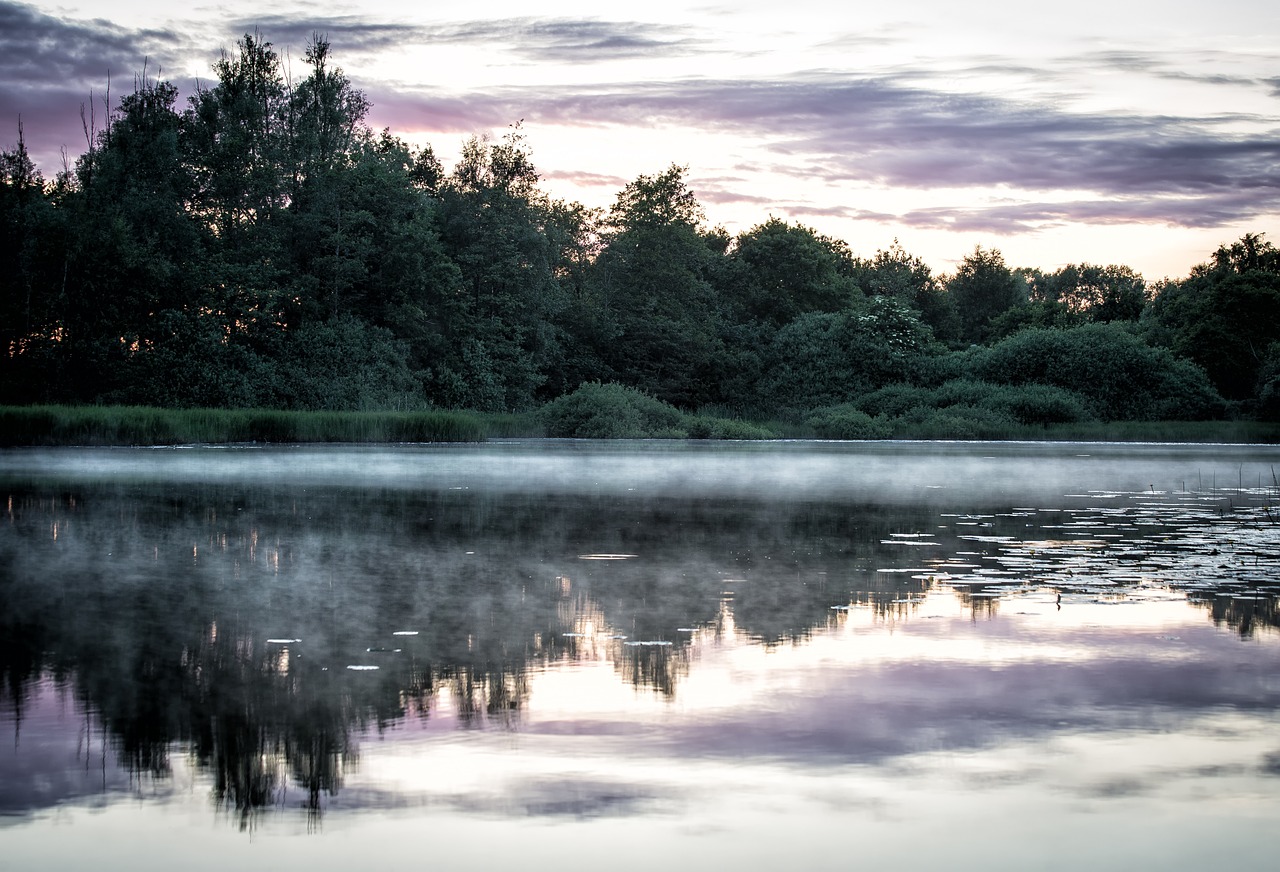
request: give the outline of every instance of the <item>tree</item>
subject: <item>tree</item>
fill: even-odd
[[[164,337],[163,311],[201,307],[209,229],[191,214],[196,185],[181,146],[182,119],[174,108],[177,90],[170,82],[147,78],[145,72],[135,80],[134,91],[123,97],[109,124],[77,162],[74,179],[59,200],[68,224],[61,313],[63,334],[58,351],[67,364],[66,379],[80,399],[93,399],[113,389],[126,361]]]
[[[984,343],[992,336],[991,319],[1024,301],[1027,295],[1026,287],[1005,264],[1002,254],[996,249],[985,250],[978,245],[973,252],[962,260],[955,274],[944,282],[959,317],[961,339],[974,343]]]
[[[922,322],[930,327],[938,341],[951,342],[958,340],[960,327],[954,301],[920,257],[909,254],[895,238],[891,248],[878,250],[871,260],[857,259],[854,265],[855,279],[866,295],[891,297],[906,303],[918,312]]]
[[[860,395],[892,383],[915,381],[926,359],[935,352],[932,333],[905,303],[883,295],[869,301],[864,310],[835,313],[805,313],[777,332],[771,344],[758,392],[768,409],[794,413],[847,402]]]
[[[51,370],[61,332],[56,277],[58,273],[55,240],[62,239],[62,217],[56,208],[53,193],[27,152],[22,126],[19,122],[17,146],[0,152],[0,403],[52,399],[44,392],[53,386],[54,374]]]
[[[290,258],[289,234],[292,179],[288,167],[291,146],[288,127],[290,94],[271,43],[246,33],[232,55],[224,52],[213,68],[218,80],[212,87],[198,86],[183,117],[183,151],[195,181],[191,213],[212,230],[206,272],[206,318],[216,320],[228,334],[277,330],[295,267]]]
[[[454,351],[437,365],[440,389],[456,403],[489,410],[513,410],[531,407],[548,371],[561,362],[561,328],[557,320],[567,304],[567,292],[560,279],[568,277],[578,241],[578,215],[539,191],[539,177],[518,123],[497,143],[482,137],[470,138],[453,173],[439,182],[438,193],[441,234],[445,250],[458,267],[465,296],[459,318],[449,330]]]
[[[736,237],[730,259],[737,267],[735,295],[747,316],[777,329],[804,312],[835,312],[847,307],[862,295],[851,277],[852,259],[843,245],[819,234],[813,229],[772,218]]]
[[[1220,392],[1230,399],[1244,400],[1256,397],[1260,369],[1265,362],[1270,344],[1280,335],[1280,252],[1260,234],[1247,234],[1237,242],[1219,247],[1208,263],[1197,265],[1186,279],[1160,284],[1151,305],[1147,324],[1149,339],[1201,364]]]
[[[1151,347],[1135,334],[1135,327],[1118,324],[1090,324],[1068,329],[1027,329],[988,348],[972,349],[961,357],[971,376],[993,383],[1019,385],[1048,384],[1088,397],[1096,414],[1106,420],[1202,420],[1223,413],[1222,400],[1202,370],[1193,363],[1176,357],[1168,349]]]
[[[696,407],[715,396],[707,376],[720,352],[718,300],[709,279],[722,250],[720,236],[701,232],[702,211],[684,178],[685,168],[673,165],[658,176],[640,176],[620,192],[607,218],[603,246],[592,273],[593,294],[599,302],[601,317],[610,325],[601,335],[607,344],[598,351],[616,379],[680,407]]]
[[[253,230],[271,222],[288,204],[289,196],[285,169],[289,145],[286,136],[289,98],[278,57],[270,43],[247,33],[237,45],[237,55],[223,54],[213,67],[218,82],[211,88],[198,86],[185,114],[185,147],[197,184],[193,210],[216,228],[216,235],[226,249],[258,248]]]
[[[1142,276],[1126,266],[1113,265],[1103,266],[1083,263],[1067,265],[1049,275],[1037,274],[1030,284],[1032,302],[1060,305],[1067,314],[1089,322],[1138,321],[1148,301],[1146,284]]]

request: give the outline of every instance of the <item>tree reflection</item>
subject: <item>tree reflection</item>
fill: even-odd
[[[832,609],[869,608],[877,621],[893,622],[909,617],[925,594],[946,583],[976,618],[995,615],[1003,586],[981,581],[945,581],[945,558],[960,552],[956,531],[939,526],[935,508],[854,503],[548,496],[263,486],[91,485],[55,492],[13,486],[7,494],[11,508],[0,542],[0,694],[10,700],[20,725],[26,689],[45,674],[69,681],[109,733],[116,754],[130,772],[164,779],[181,747],[213,778],[215,803],[248,828],[259,809],[285,803],[295,785],[313,822],[342,786],[362,733],[447,712],[464,729],[516,730],[530,703],[532,675],[561,659],[609,663],[623,681],[666,698],[676,698],[692,665],[692,637],[775,646],[800,643],[832,620]],[[1277,623],[1275,597],[1194,596],[1243,636]],[[1011,545],[966,545],[974,559],[1023,555]]]
[[[1280,595],[1280,583],[1258,584],[1258,589],[1250,592],[1194,591],[1188,595],[1192,602],[1209,610],[1215,626],[1227,626],[1233,629],[1243,638],[1250,638],[1261,628],[1280,628],[1280,611],[1277,607],[1277,599]]]

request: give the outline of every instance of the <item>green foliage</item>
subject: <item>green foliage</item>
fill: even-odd
[[[688,438],[711,439],[773,439],[773,433],[766,428],[752,423],[720,417],[687,415],[674,407],[635,389],[614,383],[584,383],[574,391],[547,404],[540,410],[538,416],[547,436],[557,438]]]
[[[279,351],[276,390],[281,398],[280,405],[288,408],[332,411],[347,410],[404,409],[420,405],[420,384],[408,367],[405,347],[388,332],[348,316],[305,326],[287,333]]]
[[[613,380],[645,390],[664,401],[690,409],[717,398],[709,377],[722,353],[716,292],[709,280],[722,253],[718,252],[721,241],[717,234],[703,234],[698,224],[701,214],[683,179],[683,168],[673,167],[657,177],[642,176],[622,191],[608,219],[609,230],[590,276],[590,294],[601,322],[599,354]]]
[[[806,312],[837,312],[847,307],[861,295],[850,274],[852,263],[844,246],[806,227],[790,225],[780,220],[773,218],[736,237],[730,261],[736,266],[734,287],[730,289],[734,303],[742,307],[747,317],[778,328]]]
[[[467,413],[433,411],[358,413],[293,412],[267,409],[166,409],[120,406],[29,406],[25,407],[0,407],[0,445],[142,445],[259,442],[439,442],[480,441],[485,437],[481,420]]]
[[[694,194],[688,186],[685,178],[688,168],[673,164],[665,170],[653,176],[641,175],[626,186],[617,196],[610,213],[610,222],[616,233],[648,227],[663,228],[674,226],[698,227],[704,221],[704,213]]]
[[[913,439],[970,440],[1007,438],[1021,431],[1019,423],[1010,415],[987,407],[963,405],[951,405],[940,408],[915,410],[894,422],[894,429],[910,434]]]
[[[947,382],[931,392],[932,404],[937,407],[965,406],[984,409],[1004,415],[1022,424],[1046,424],[1084,421],[1092,418],[1086,399],[1079,394],[1061,388],[1043,384],[1003,385],[961,379]]]
[[[1259,370],[1257,395],[1258,399],[1257,416],[1262,421],[1280,422],[1280,340],[1270,344]]]
[[[1007,267],[1000,251],[995,249],[985,250],[980,245],[961,261],[955,274],[946,280],[946,291],[958,315],[961,339],[976,343],[986,342],[992,333],[991,320],[1027,299],[1027,285]]]
[[[928,356],[934,353],[931,333],[903,303],[890,298],[876,297],[861,311],[835,314],[809,313],[797,318],[777,333],[766,354],[767,362],[758,392],[767,407],[779,410],[793,409],[804,410],[834,405],[887,384],[912,381]]]
[[[0,402],[71,402],[307,410],[470,408],[495,416],[528,412],[580,385],[625,385],[665,408],[664,417],[610,393],[587,404],[616,409],[623,417],[598,416],[584,431],[758,439],[764,431],[733,416],[775,417],[818,432],[873,435],[881,425],[951,434],[989,433],[1003,420],[1025,429],[1106,420],[1280,414],[1276,337],[1280,335],[1280,252],[1255,233],[1222,247],[1183,281],[1163,283],[1149,306],[1143,277],[1124,266],[1069,265],[1051,273],[1008,269],[998,251],[977,247],[944,282],[897,243],[866,260],[812,229],[771,218],[736,237],[708,227],[684,167],[676,165],[626,184],[607,213],[547,197],[518,123],[499,140],[473,136],[449,173],[431,152],[367,127],[368,100],[334,64],[327,41],[316,36],[306,50],[303,78],[291,80],[270,43],[246,34],[179,112],[173,84],[142,75],[108,115],[74,168],[47,182],[30,160],[19,125],[17,147],[0,152]],[[296,420],[262,414],[252,439],[301,432]],[[164,438],[163,425],[140,413],[119,423],[144,438]],[[725,418],[682,413],[711,403],[729,412]],[[945,354],[941,347],[984,342],[992,346]]]
[[[853,274],[856,282],[867,297],[888,297],[901,301],[913,309],[922,323],[928,326],[939,341],[949,343],[958,341],[960,333],[960,325],[954,299],[935,278],[922,259],[906,252],[896,239],[888,250],[879,250],[870,260],[856,259],[853,264]]]
[[[836,438],[884,438],[889,435],[917,438],[972,439],[1026,437],[1030,428],[1092,420],[1088,402],[1084,397],[1064,389],[1038,384],[1013,386],[955,378],[933,389],[905,384],[890,385],[862,396],[850,404],[833,408],[842,412],[846,409],[859,410],[864,416],[857,423],[878,428],[865,436]],[[822,415],[816,415],[808,421],[820,435],[827,436],[837,431],[828,426]]]
[[[914,409],[935,405],[935,392],[925,387],[902,383],[886,385],[886,386],[858,397],[854,405],[871,416],[892,418],[899,417]]]
[[[874,418],[862,411],[854,404],[841,404],[818,409],[805,420],[805,424],[813,429],[821,438],[844,440],[876,440],[889,438],[892,430],[883,418]]]
[[[1201,365],[1224,397],[1241,400],[1257,396],[1259,374],[1268,345],[1280,334],[1280,251],[1257,235],[1248,234],[1238,242],[1218,249],[1210,263],[1198,265],[1186,279],[1161,285],[1151,306],[1148,331],[1150,338]]]
[[[734,418],[730,418],[698,415],[686,417],[686,431],[689,438],[721,440],[763,440],[774,439],[778,436],[767,426]]]
[[[985,349],[972,349],[964,358],[971,374],[980,380],[1015,385],[1046,385],[1065,389],[1086,398],[1096,415],[1105,420],[1201,420],[1223,413],[1223,402],[1201,369],[1164,349],[1150,347],[1126,328],[1112,324],[1093,324],[1065,330],[1028,329]]]
[[[639,438],[682,437],[686,435],[684,414],[674,407],[639,391],[617,383],[586,383],[574,391],[545,405],[539,413],[548,436],[558,438]]]
[[[1093,322],[1134,321],[1139,319],[1148,301],[1147,286],[1142,276],[1126,266],[1117,265],[1069,264],[1035,283],[1032,288],[1032,299],[1060,305],[1067,311]]]
[[[169,310],[158,315],[157,339],[145,343],[120,362],[121,388],[103,395],[107,402],[130,406],[247,408],[277,405],[283,400],[276,389],[276,369],[274,361],[261,355],[240,336],[228,336],[213,319],[199,317],[193,312]]]

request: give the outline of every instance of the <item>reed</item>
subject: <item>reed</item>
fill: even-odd
[[[483,421],[472,413],[448,411],[380,412],[305,412],[259,409],[167,409],[119,406],[35,406],[27,407],[0,407],[0,444],[8,446],[33,445],[143,445],[256,442],[287,443],[341,442],[360,443],[482,441],[486,436]]]

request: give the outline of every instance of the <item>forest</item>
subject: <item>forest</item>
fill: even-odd
[[[1078,263],[1050,272],[1008,265],[999,251],[978,246],[949,275],[937,275],[896,242],[867,258],[806,226],[771,218],[736,236],[708,224],[683,167],[675,164],[626,184],[606,211],[548,196],[518,122],[502,138],[472,137],[454,167],[367,122],[369,102],[334,62],[328,42],[316,36],[305,53],[306,76],[292,80],[269,42],[248,34],[215,63],[215,77],[181,105],[174,84],[144,75],[100,118],[85,113],[86,152],[49,178],[29,158],[19,122],[17,144],[0,155],[0,405],[113,405],[315,412],[461,410],[540,414],[548,435],[753,435],[749,422],[792,422],[831,438],[984,437],[1021,427],[1079,422],[1280,421],[1280,251],[1259,232],[1225,243],[1181,279],[1150,283],[1128,266]]]

